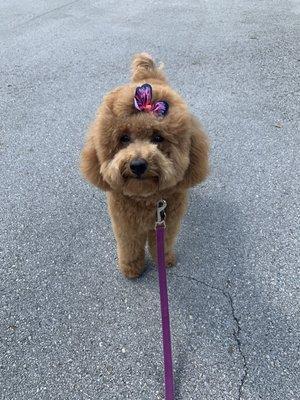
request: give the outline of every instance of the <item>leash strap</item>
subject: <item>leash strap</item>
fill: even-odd
[[[164,366],[165,390],[165,400],[174,400],[174,387],[173,378],[172,355],[170,323],[169,315],[168,296],[167,281],[164,249],[165,237],[165,224],[164,220],[165,216],[164,210],[168,204],[164,200],[160,200],[157,205],[156,239],[157,257],[158,272],[159,278],[160,298],[161,310],[162,328],[163,344]]]

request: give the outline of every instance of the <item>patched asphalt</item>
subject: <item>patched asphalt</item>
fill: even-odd
[[[115,244],[105,204],[105,195],[83,181],[78,170],[78,160],[85,132],[105,92],[128,80],[130,59],[135,52],[146,51],[165,63],[170,82],[179,91],[202,122],[211,139],[211,175],[203,185],[191,190],[190,205],[177,244],[178,265],[168,272],[177,400],[299,400],[299,119],[299,2],[295,1],[161,1],[64,1],[3,0],[0,5],[0,178],[0,254],[1,260],[0,307],[0,398],[4,400],[103,400],[124,399],[143,400],[163,398],[161,332],[157,274],[150,260],[148,272],[138,281],[125,281],[116,268]]]

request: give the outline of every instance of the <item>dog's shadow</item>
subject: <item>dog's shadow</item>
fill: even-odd
[[[237,268],[243,268],[247,241],[243,227],[243,217],[237,205],[228,203],[220,199],[212,198],[198,190],[191,193],[190,205],[186,216],[184,220],[177,244],[178,266],[169,271],[169,280],[170,290],[175,293],[172,297],[175,302],[175,307],[181,308],[181,313],[185,326],[189,328],[184,331],[184,341],[181,337],[180,344],[175,342],[174,363],[176,367],[175,376],[176,399],[183,398],[183,383],[186,377],[186,372],[189,362],[188,349],[193,348],[195,340],[202,342],[205,338],[197,339],[203,332],[199,331],[200,321],[210,325],[214,316],[202,311],[208,296],[216,292],[208,286],[214,287],[221,297],[220,292],[230,286]],[[197,281],[205,283],[210,286],[198,285]],[[211,332],[206,332],[206,335],[212,337]],[[213,304],[209,304],[210,309],[215,308]]]
[[[218,298],[213,296],[211,286],[218,288],[217,292],[229,287],[237,268],[243,268],[246,248],[248,241],[245,236],[243,217],[237,205],[214,198],[202,192],[200,188],[191,192],[188,210],[183,222],[176,246],[177,266],[168,270],[168,287],[170,295],[170,311],[171,315],[173,340],[174,375],[176,394],[176,399],[183,399],[185,395],[185,389],[190,357],[189,350],[193,348],[196,341],[201,342],[208,338],[200,338],[203,332],[199,332],[198,324],[203,321],[208,327],[215,316],[203,311],[204,303],[209,306],[212,313],[216,305],[211,303],[214,300],[206,300],[209,295],[218,302]],[[147,268],[140,280],[151,290],[157,291],[157,273],[153,262],[148,256],[147,263]],[[161,371],[155,371],[156,379],[161,381]],[[208,286],[198,285],[196,280],[207,283]],[[207,331],[206,335],[212,337],[214,333]],[[179,316],[180,321],[173,320],[175,316]]]

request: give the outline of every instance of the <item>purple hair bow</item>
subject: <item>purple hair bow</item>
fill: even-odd
[[[162,117],[166,115],[168,111],[169,107],[168,103],[166,101],[162,101],[152,102],[152,89],[151,85],[146,83],[141,86],[136,88],[134,100],[134,105],[136,109],[140,111],[151,112],[158,117]]]

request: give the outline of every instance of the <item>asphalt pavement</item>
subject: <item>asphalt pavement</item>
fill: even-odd
[[[135,52],[146,51],[165,63],[170,82],[188,102],[192,110],[201,120],[211,140],[211,175],[205,183],[191,191],[190,204],[177,244],[178,265],[168,272],[176,389],[176,400],[298,400],[300,391],[299,338],[300,331],[299,248],[299,25],[300,1],[275,0],[233,1],[226,0],[136,1],[66,1],[2,0],[0,4],[0,315],[0,399],[7,400],[150,400],[163,398],[161,332],[157,272],[149,260],[148,271],[137,281],[126,281],[116,268],[115,244],[105,203],[105,194],[85,183],[78,170],[78,160],[86,130],[105,92],[128,80],[130,59]]]

